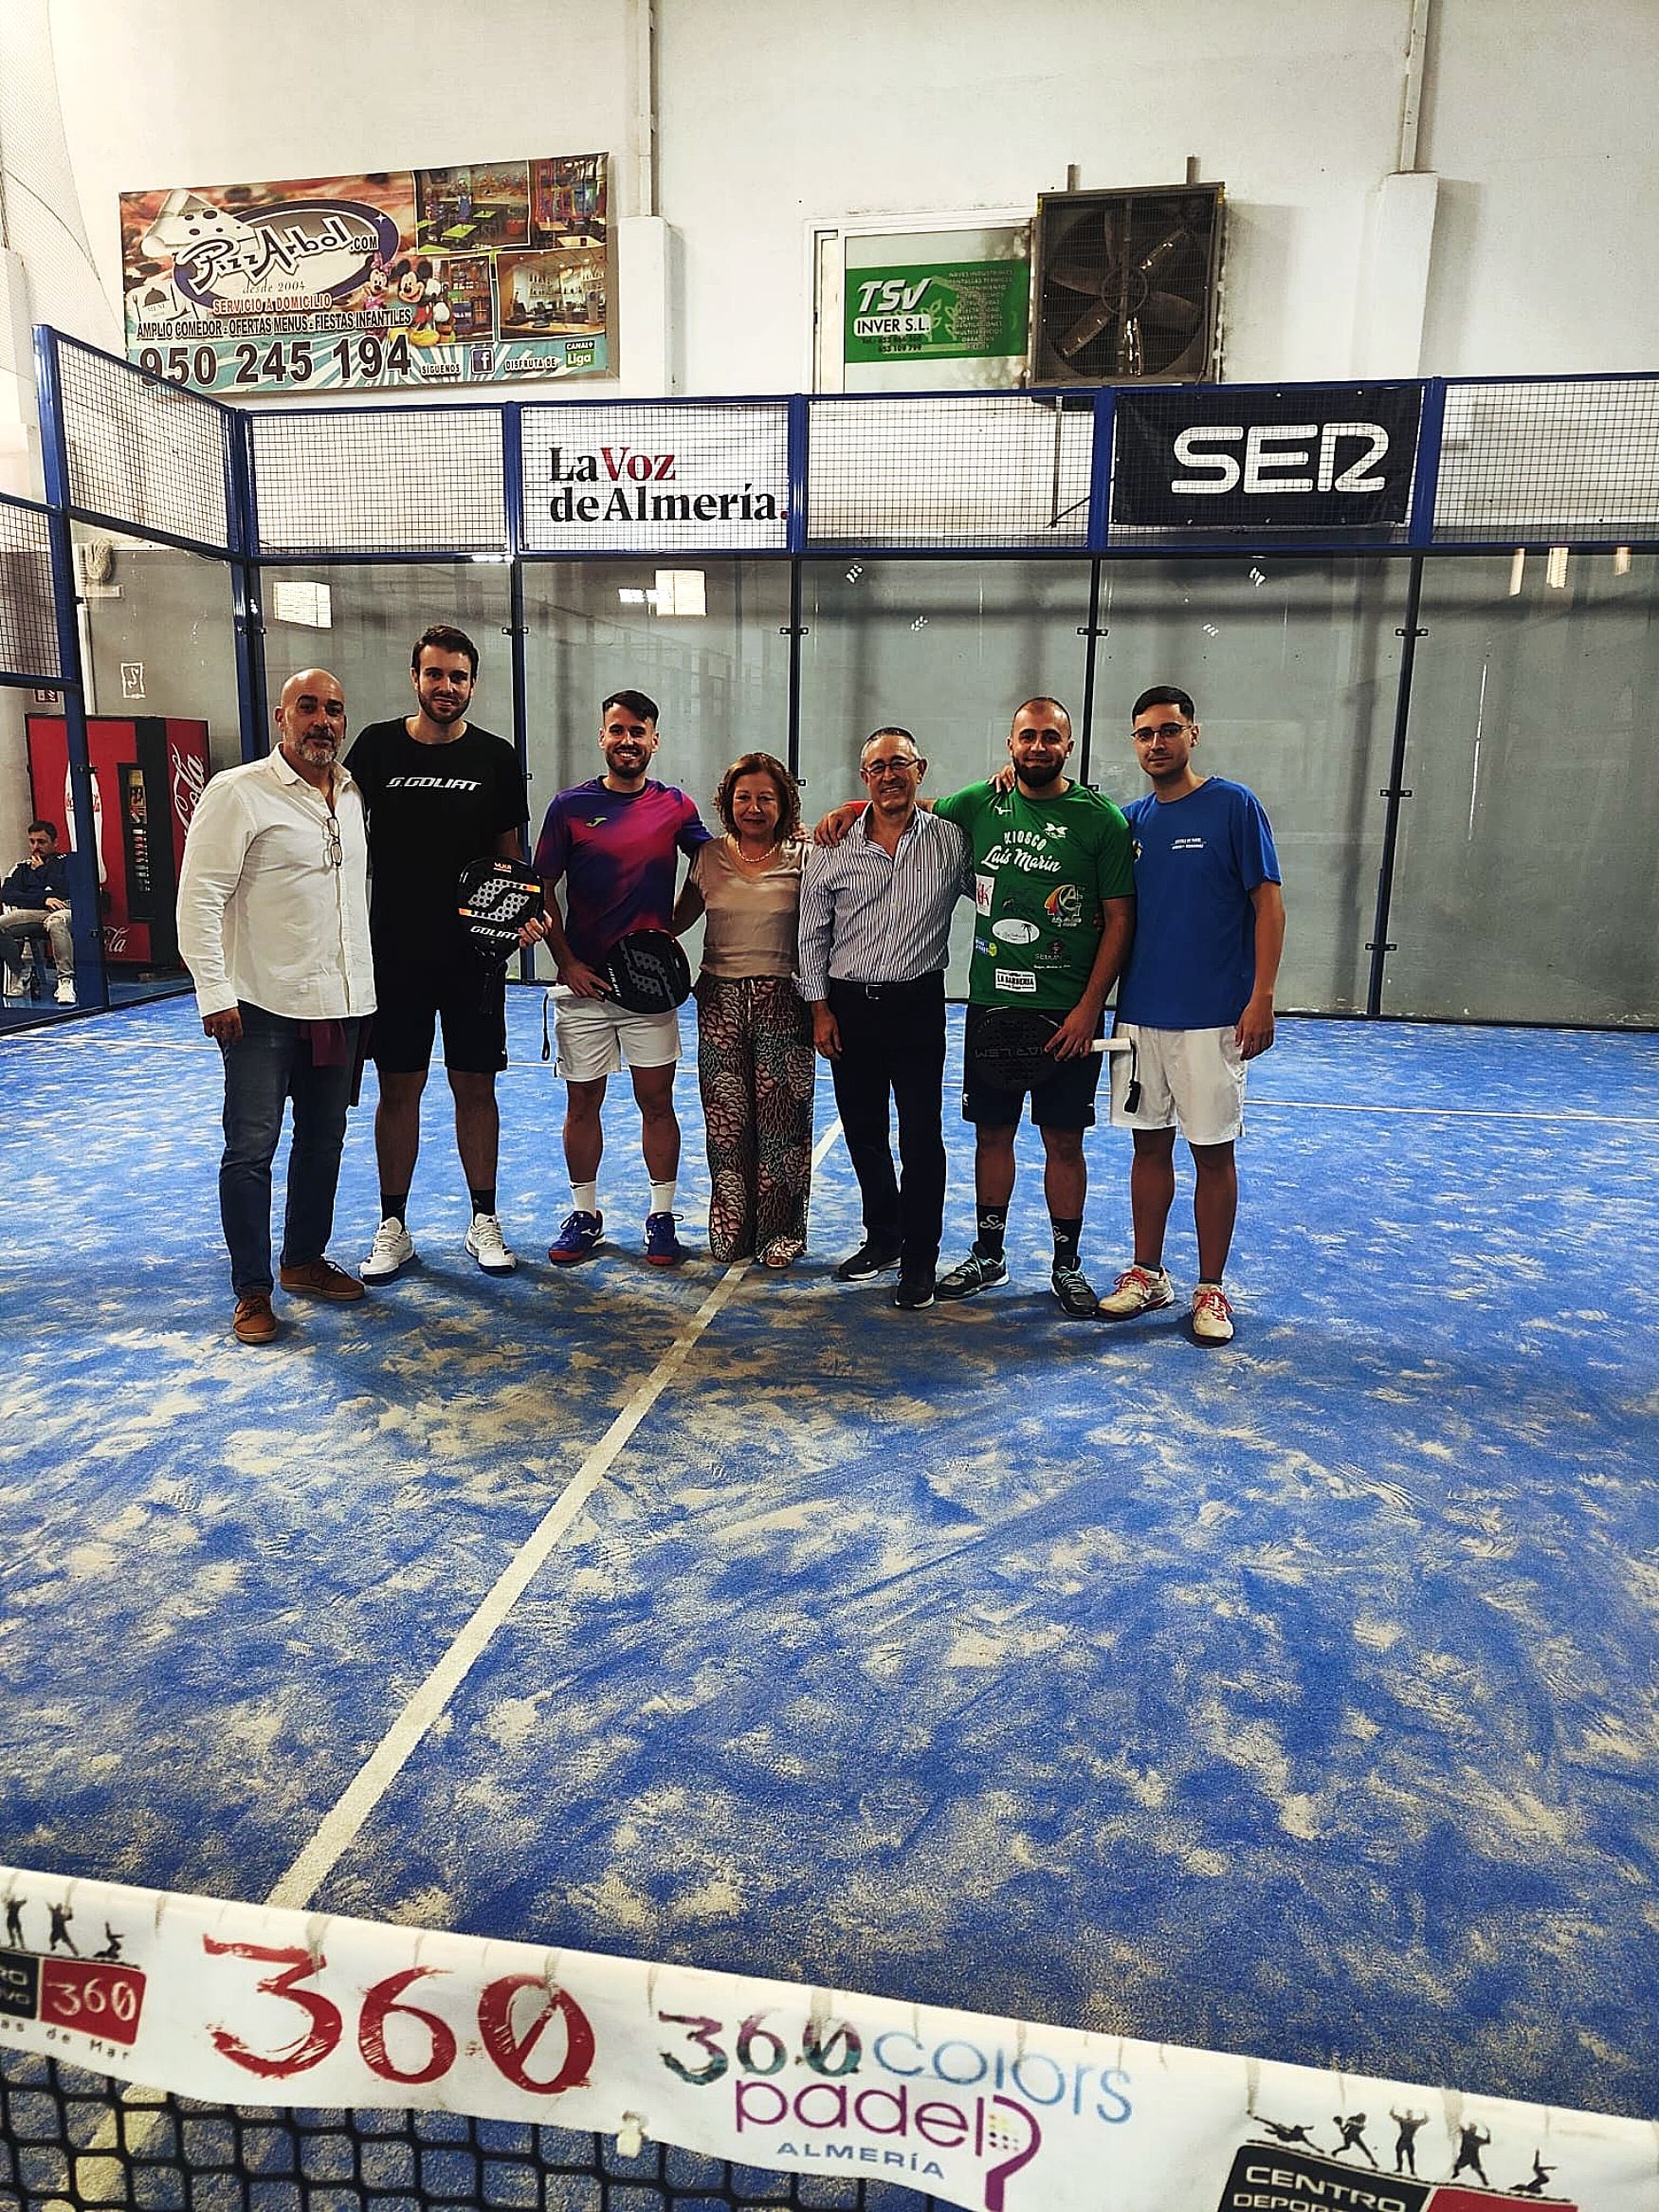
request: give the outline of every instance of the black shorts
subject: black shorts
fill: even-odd
[[[494,962],[452,967],[414,963],[392,970],[376,967],[376,1005],[370,1053],[382,1073],[425,1073],[430,1065],[437,1024],[442,1023],[445,1067],[450,1070],[492,1075],[506,1068],[505,968]]]
[[[1036,1127],[1081,1131],[1096,1124],[1095,1099],[1103,1055],[1089,1052],[1056,1064],[1053,1074],[1030,1088],[1030,1120]],[[963,1118],[971,1124],[998,1127],[1018,1124],[1026,1093],[975,1081],[973,1049],[978,1025],[992,1009],[971,1006],[967,1009],[964,1034]]]

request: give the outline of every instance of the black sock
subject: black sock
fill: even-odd
[[[979,1205],[976,1211],[975,1252],[985,1260],[1003,1260],[1007,1207]]]
[[[497,1186],[468,1187],[474,1215],[495,1215],[497,1211]]]
[[[1054,1268],[1075,1269],[1079,1263],[1079,1250],[1083,1222],[1083,1217],[1064,1220],[1050,1216],[1050,1223],[1054,1246]]]
[[[409,1192],[392,1193],[382,1190],[380,1197],[381,1215],[383,1219],[394,1219],[407,1227],[407,1208]]]

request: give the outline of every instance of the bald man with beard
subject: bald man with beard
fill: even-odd
[[[272,1164],[290,1097],[294,1107],[283,1239],[277,1279],[285,1293],[340,1303],[361,1299],[364,1286],[327,1259],[346,1118],[360,1060],[358,1038],[375,1004],[368,916],[366,825],[359,790],[339,760],[347,725],[342,689],[334,675],[314,667],[288,678],[276,711],[277,744],[266,758],[215,776],[202,795],[187,836],[178,894],[178,941],[194,983],[205,1033],[220,1046],[225,1069],[224,1149],[219,1177],[220,1206],[235,1299],[232,1333],[243,1344],[268,1345],[280,1332],[273,1306],[271,1231]]]

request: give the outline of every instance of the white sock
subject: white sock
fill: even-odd
[[[649,1210],[650,1214],[672,1213],[675,1207],[677,1187],[677,1178],[664,1182],[650,1182]]]
[[[575,1211],[591,1214],[598,1213],[596,1180],[580,1183],[572,1182],[573,1204]]]

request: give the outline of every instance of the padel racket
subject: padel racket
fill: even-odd
[[[691,976],[688,962],[677,939],[666,932],[647,929],[631,932],[620,939],[599,968],[607,983],[607,996],[630,1012],[648,1015],[667,1013],[679,1007],[691,994]]]
[[[458,883],[458,914],[472,947],[486,957],[505,960],[518,948],[520,924],[542,910],[542,885],[538,871],[529,864],[507,855],[484,856],[466,865]]]
[[[1046,1080],[1063,1065],[1047,1049],[1063,1023],[1060,1015],[1025,1008],[1013,1007],[986,1010],[976,1021],[971,1052],[973,1074],[993,1088],[1024,1091]],[[1088,1050],[1097,1054],[1128,1050],[1128,1039],[1096,1037]]]

